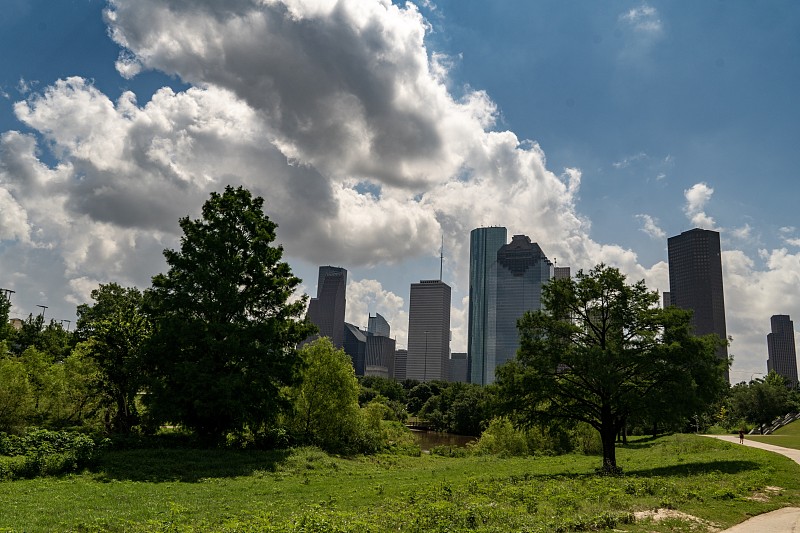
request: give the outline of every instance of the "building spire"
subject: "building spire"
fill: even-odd
[[[439,281],[442,281],[443,265],[443,232],[442,234],[441,242],[440,255],[440,272]]]

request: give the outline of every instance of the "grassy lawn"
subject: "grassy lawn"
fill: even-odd
[[[771,435],[749,435],[745,438],[752,440],[789,448],[800,449],[800,421],[795,421],[779,429]]]
[[[458,531],[578,531],[610,529],[635,532],[702,531],[710,526],[727,527],[753,515],[800,502],[800,466],[776,454],[691,435],[680,435],[640,440],[618,449],[618,463],[626,470],[623,477],[603,477],[593,473],[601,458],[578,455],[526,458],[470,457],[465,458],[381,456],[349,459],[333,457],[312,449],[277,452],[256,452],[177,450],[109,451],[95,471],[75,475],[0,483],[0,531],[126,531],[230,532],[263,531],[319,532]],[[632,513],[667,507],[698,518],[701,523],[678,514],[659,523]]]

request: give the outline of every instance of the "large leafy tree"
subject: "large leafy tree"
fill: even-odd
[[[542,298],[546,311],[528,312],[518,322],[521,344],[516,359],[498,369],[498,384],[503,404],[520,423],[531,425],[561,419],[587,422],[600,433],[603,449],[603,470],[616,473],[615,437],[629,417],[645,412],[656,403],[655,399],[673,396],[672,414],[690,415],[715,399],[727,386],[723,372],[727,362],[716,357],[715,350],[720,340],[714,336],[694,337],[689,332],[690,313],[675,308],[661,309],[657,307],[658,294],[647,290],[643,280],[630,286],[617,269],[599,265],[587,273],[580,272],[574,279],[553,280],[543,288]]]
[[[90,294],[95,303],[91,305],[83,304],[77,307],[78,318],[75,335],[83,341],[82,352],[96,363],[98,370],[97,386],[108,404],[112,407],[112,429],[118,433],[127,433],[140,421],[135,399],[143,387],[143,353],[151,332],[150,322],[143,310],[143,294],[136,288],[124,288],[116,283],[102,284]]]
[[[229,186],[222,194],[214,193],[204,205],[201,219],[182,218],[179,223],[183,233],[179,250],[164,251],[170,271],[153,277],[153,288],[147,294],[154,328],[148,359],[151,382],[145,399],[156,421],[181,423],[207,438],[217,437],[228,431],[248,426],[254,429],[271,422],[286,404],[280,390],[296,380],[299,360],[295,346],[313,332],[313,326],[301,319],[306,307],[305,298],[289,301],[301,280],[293,275],[288,264],[281,261],[283,248],[274,245],[276,226],[263,212],[263,199],[240,187],[235,189]]]
[[[783,376],[772,371],[763,379],[757,379],[750,382],[738,384],[731,388],[730,404],[733,415],[759,427],[759,431],[763,434],[764,426],[768,425],[775,419],[797,409],[797,406],[794,401]]]

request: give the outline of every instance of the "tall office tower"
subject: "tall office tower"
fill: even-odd
[[[393,378],[394,376],[396,341],[387,336],[368,334],[366,338],[366,356],[364,376],[377,376],[387,378]]]
[[[662,307],[665,308],[669,307],[671,304],[672,306],[670,292],[663,292],[662,295]]]
[[[345,307],[346,303],[345,295],[347,280],[347,270],[343,268],[330,266],[320,266],[317,288],[317,297],[311,299],[308,311],[308,319],[319,328],[318,336],[326,336],[330,338],[336,348],[343,348]]]
[[[361,376],[365,375],[366,365],[367,336],[365,332],[353,324],[345,323],[343,330],[343,350],[350,356],[356,375]]]
[[[695,335],[717,334],[722,340],[727,341],[725,317],[720,240],[719,232],[695,228],[668,239],[668,253],[670,288],[670,303],[677,307],[694,311],[691,322]],[[718,357],[728,360],[727,346],[722,346],[717,351]],[[729,374],[726,366],[725,376],[729,381]]]
[[[519,344],[519,333],[517,327],[517,321],[525,312],[542,309],[541,295],[543,285],[553,278],[553,266],[537,243],[531,242],[530,238],[524,235],[513,235],[511,243],[502,246],[497,255],[496,338],[496,351],[494,365],[489,364],[486,369],[487,383],[493,383],[496,367],[515,357]]]
[[[449,362],[448,382],[459,382],[466,383],[468,378],[467,373],[467,353],[463,352],[452,352]]]
[[[468,339],[468,378],[471,383],[484,384],[491,382],[487,377],[487,368],[493,368],[495,357],[496,292],[497,270],[497,252],[507,243],[507,230],[503,227],[487,227],[472,230],[470,237],[470,275],[469,298]]]
[[[571,274],[570,267],[559,267],[555,266],[553,270],[553,279],[571,279]]]
[[[368,318],[368,326],[367,330],[370,334],[383,336],[386,337],[390,337],[390,326],[384,317],[377,312],[374,317],[370,315]]]
[[[423,280],[411,285],[409,310],[408,347],[406,366],[406,378],[422,381],[447,380],[449,354],[451,288],[440,280]]]
[[[406,379],[407,349],[396,349],[395,354],[394,379],[397,381],[402,381]]]
[[[771,333],[767,334],[768,354],[767,368],[768,372],[773,371],[784,377],[790,387],[796,388],[798,384],[798,375],[796,355],[796,349],[793,322],[788,315],[772,315],[771,320]]]

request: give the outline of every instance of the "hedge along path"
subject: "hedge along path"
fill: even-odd
[[[726,530],[722,533],[745,533],[757,531],[761,533],[788,533],[800,531],[800,507],[786,507],[781,509],[759,515]],[[800,464],[800,450],[790,449],[766,443],[745,439],[743,445],[765,450],[783,455]],[[739,436],[727,435],[704,435],[704,436],[730,442],[739,445]]]

